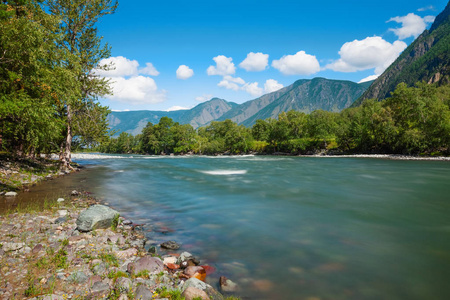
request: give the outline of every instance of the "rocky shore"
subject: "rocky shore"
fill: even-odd
[[[100,204],[94,199],[74,191],[70,199],[58,199],[50,209],[34,212],[24,211],[0,216],[0,299],[7,299],[187,299],[238,299],[234,297],[225,297],[210,285],[204,282],[206,277],[215,269],[206,265],[200,265],[201,261],[188,252],[176,253],[159,256],[157,252],[161,248],[177,250],[179,246],[176,242],[165,243],[157,247],[152,247],[147,251],[145,247],[146,239],[135,223],[120,216],[118,212],[106,206]],[[223,276],[220,281],[222,292],[237,292],[235,284]]]

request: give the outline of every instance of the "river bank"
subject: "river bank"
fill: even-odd
[[[48,199],[40,205],[24,206],[19,205],[0,216],[0,298],[5,299],[177,299],[225,299],[216,289],[204,282],[207,276],[216,269],[206,265],[200,266],[200,260],[189,253],[177,248],[175,243],[167,249],[148,239],[140,229],[142,224],[136,224],[120,216],[115,225],[86,231],[80,231],[79,217],[89,209],[102,203],[87,192],[72,191],[71,195],[61,198]],[[233,283],[223,278],[222,283],[223,291],[235,290]],[[238,299],[229,296],[227,299]]]
[[[254,154],[233,155],[225,154],[220,154],[215,156],[278,156],[301,157],[307,157],[330,158],[372,158],[379,159],[402,160],[418,160],[441,161],[450,161],[450,157],[444,156],[429,157],[425,156],[412,156],[396,154],[354,154],[350,155],[338,154],[325,154],[303,155],[294,155],[287,153],[278,153],[269,155],[267,154],[259,154]],[[132,154],[133,155],[123,154],[128,156],[122,156],[122,154],[117,154],[113,155],[109,154],[87,153],[76,153],[72,155],[73,159],[121,159],[132,158],[135,156],[149,156],[148,155]],[[188,155],[170,155],[173,156],[203,156],[196,154],[190,154]],[[150,156],[154,157],[164,157],[167,155],[150,155]]]

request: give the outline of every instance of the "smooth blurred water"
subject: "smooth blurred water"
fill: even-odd
[[[220,157],[187,156],[181,157],[119,156],[123,159],[77,160],[90,168],[83,176],[91,192],[122,212],[136,223],[146,223],[145,230],[148,238],[157,243],[168,240],[175,240],[184,244],[180,250],[188,251],[201,258],[202,262],[217,267],[217,272],[209,277],[209,282],[215,286],[219,275],[225,275],[243,287],[242,295],[255,299],[450,299],[450,162],[428,161],[402,161],[360,158],[321,158],[252,156]]]

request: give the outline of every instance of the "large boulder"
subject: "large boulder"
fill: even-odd
[[[103,205],[93,205],[84,211],[80,213],[80,214],[76,222],[77,228],[80,232],[86,232],[91,231],[97,229],[104,229],[109,228],[112,224],[113,220],[119,216],[119,213],[115,210]]]
[[[141,258],[134,262],[128,264],[127,269],[128,273],[135,275],[142,271],[147,271],[151,274],[154,273],[158,273],[162,271],[164,271],[164,265],[160,258],[155,257],[147,256],[146,256]]]

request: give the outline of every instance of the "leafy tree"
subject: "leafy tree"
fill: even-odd
[[[102,46],[102,37],[98,36],[96,25],[100,18],[106,15],[114,13],[118,4],[117,1],[107,0],[98,0],[94,1],[84,0],[47,0],[47,7],[52,14],[59,17],[60,21],[60,29],[63,39],[59,46],[78,58],[78,61],[66,60],[67,70],[76,74],[76,78],[79,84],[75,94],[69,94],[65,97],[61,97],[61,104],[60,108],[62,113],[65,117],[66,127],[67,128],[65,141],[61,145],[61,159],[66,167],[70,167],[71,155],[71,145],[74,134],[74,130],[76,115],[88,112],[92,109],[96,110],[96,114],[90,114],[99,118],[100,127],[104,127],[103,117],[105,110],[94,104],[100,96],[110,93],[108,81],[95,75],[93,69],[106,69],[110,66],[98,65],[101,59],[106,58],[110,56],[110,47],[106,44]],[[92,134],[91,137],[96,136],[96,134]],[[91,124],[98,124],[98,121]],[[102,129],[97,130],[97,132],[102,131]]]
[[[3,138],[3,147],[17,154],[28,154],[33,155],[42,151],[51,152],[60,137],[62,122],[55,113],[55,106],[59,105],[59,98],[63,95],[70,94],[73,87],[78,85],[72,72],[65,70],[64,61],[73,60],[73,56],[64,50],[57,47],[60,37],[56,34],[58,22],[55,17],[48,14],[34,1],[6,1],[2,0],[0,6],[0,121]]]

